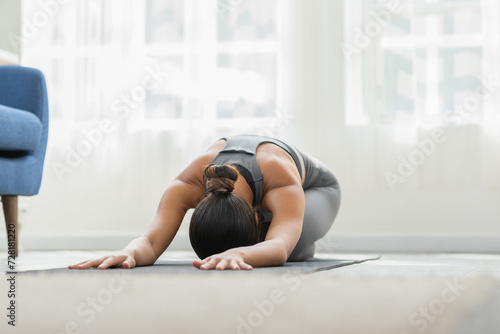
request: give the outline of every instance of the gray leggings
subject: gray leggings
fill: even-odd
[[[339,210],[341,199],[341,191],[337,180],[333,173],[328,167],[318,160],[303,153],[300,153],[304,161],[304,165],[306,174],[306,179],[303,185],[305,196],[305,211],[302,232],[298,242],[287,261],[303,261],[313,257],[315,250],[315,242],[321,238],[328,232]]]

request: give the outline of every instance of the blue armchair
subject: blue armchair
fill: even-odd
[[[44,76],[39,70],[18,66],[0,66],[0,193],[2,201],[8,237],[14,233],[15,242],[14,247],[16,256],[18,251],[18,196],[28,196],[38,194],[41,182],[47,143],[49,118],[48,111],[48,102],[46,86]],[[9,241],[13,241],[11,236]]]

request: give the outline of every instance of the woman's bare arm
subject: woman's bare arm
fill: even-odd
[[[109,267],[120,266],[124,268],[132,268],[136,266],[152,265],[171,243],[179,228],[186,213],[190,208],[194,208],[205,195],[203,186],[202,175],[202,166],[206,164],[210,157],[205,154],[192,162],[171,184],[165,191],[162,197],[157,211],[153,219],[148,225],[144,234],[140,237],[132,241],[125,247],[121,250],[110,255],[104,256],[98,259],[86,261],[73,265],[69,266],[70,269],[84,269],[92,267],[96,267],[99,269],[105,269]]]
[[[176,234],[187,211],[191,208],[195,207],[195,199],[200,197],[200,189],[195,185],[177,178],[172,183],[163,194],[157,212],[141,237],[133,241],[123,249],[130,251],[136,251],[138,256],[136,259],[138,266],[153,264],[161,254],[165,251],[172,241]]]

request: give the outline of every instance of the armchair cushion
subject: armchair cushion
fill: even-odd
[[[42,132],[42,124],[39,118],[34,114],[30,112],[1,105],[0,106],[0,150],[31,151],[35,149],[40,143]]]
[[[26,67],[6,65],[8,66],[0,66],[0,103],[2,107],[0,111],[0,135],[1,139],[0,150],[0,195],[9,195],[28,196],[38,194],[42,177],[48,136],[49,120],[47,90],[44,76],[40,70]],[[21,119],[27,121],[25,125],[17,124],[16,119],[21,124]],[[29,138],[19,138],[20,133]],[[38,137],[38,144],[33,143]],[[33,116],[27,115],[28,111]]]

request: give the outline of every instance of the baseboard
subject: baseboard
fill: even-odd
[[[494,234],[402,234],[393,233],[361,234],[349,234],[333,233],[317,242],[317,251],[322,252],[441,252],[480,253],[500,253],[500,233]],[[30,251],[35,250],[115,250],[123,248],[127,243],[139,236],[142,232],[129,232],[83,233],[74,234],[52,233],[43,233],[34,234],[26,233],[21,236],[20,243],[22,249]],[[168,249],[178,251],[191,250],[188,234],[180,231]],[[6,233],[0,235],[0,250],[6,250]]]
[[[118,233],[114,232],[90,233],[66,233],[22,233],[20,239],[20,249],[28,251],[45,250],[117,250],[121,249],[125,246],[132,240],[140,236],[142,231],[127,231]],[[171,244],[169,249],[177,251],[184,250],[188,250],[190,246],[188,237],[185,233],[179,232]],[[4,233],[0,235],[0,251],[4,251],[7,249],[6,242],[7,236]]]
[[[336,234],[328,235],[323,239],[317,242],[318,245],[317,250],[348,252],[354,251],[358,252],[439,252],[448,253],[452,252],[463,253],[500,253],[500,233],[467,233],[429,233],[411,234],[389,233],[378,233],[370,234]]]

